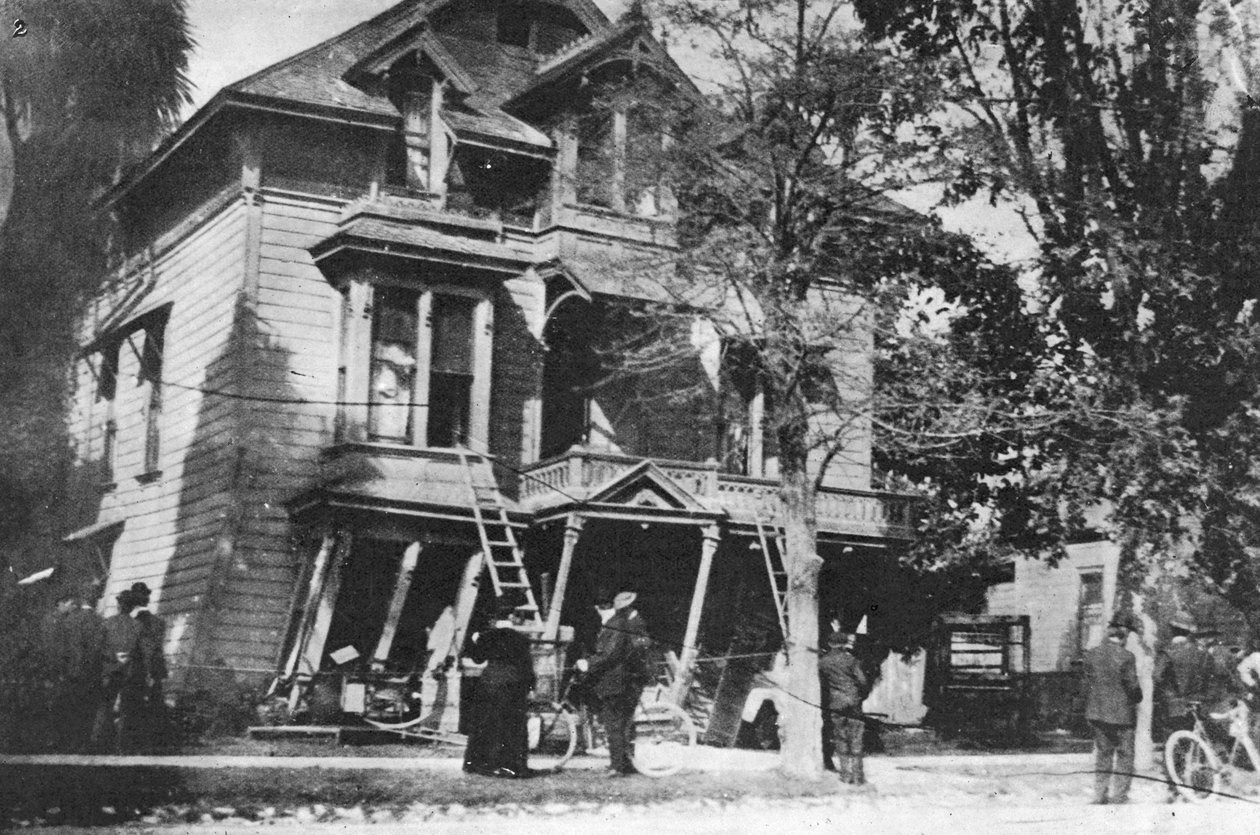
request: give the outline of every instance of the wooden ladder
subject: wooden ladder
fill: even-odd
[[[479,482],[474,471],[473,454],[461,450],[459,455],[464,472],[472,509],[482,549],[496,598],[515,604],[519,610],[526,612],[534,628],[541,631],[543,624],[540,611],[524,563],[524,559],[492,472],[489,472],[489,460],[483,456],[477,456],[488,476]]]
[[[767,530],[768,525],[759,514],[756,520],[758,537],[784,642],[788,640],[787,608],[788,576],[783,564],[784,544],[784,533],[782,528],[776,524],[771,523],[772,531]],[[775,548],[769,547],[772,541]]]

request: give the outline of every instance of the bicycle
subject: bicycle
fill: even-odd
[[[1191,711],[1194,718],[1194,730],[1176,730],[1166,740],[1164,748],[1166,770],[1173,785],[1180,795],[1191,801],[1204,801],[1221,796],[1230,788],[1238,789],[1244,769],[1260,773],[1260,752],[1250,734],[1250,710],[1244,701],[1238,699],[1231,708],[1224,712],[1207,714],[1209,719],[1228,722],[1227,730],[1232,742],[1224,758],[1213,742],[1199,702],[1190,702]],[[1244,753],[1247,760],[1240,761]]]
[[[573,689],[579,678],[571,675],[557,702],[538,698],[530,703],[527,714],[530,756],[548,758],[551,770],[561,770],[579,750],[606,755],[605,734],[594,713],[581,708],[573,698]],[[686,761],[686,750],[696,745],[698,734],[690,717],[678,706],[663,699],[666,690],[659,686],[644,691],[634,718],[636,739],[633,763],[638,771],[650,777],[663,777],[678,773]],[[415,677],[383,677],[367,689],[364,719],[371,726],[406,736],[459,747],[467,744],[466,736],[425,726]]]
[[[696,745],[698,735],[692,719],[676,704],[663,700],[665,690],[659,685],[644,691],[634,717],[635,737],[635,751],[632,761],[637,771],[649,777],[664,777],[677,773],[685,764],[687,750]],[[531,754],[556,757],[553,769],[560,770],[580,748],[585,754],[607,755],[606,735],[594,712],[581,709],[573,700],[573,689],[578,677],[570,677],[558,702],[536,702],[531,708],[529,716]]]

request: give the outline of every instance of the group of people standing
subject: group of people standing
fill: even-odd
[[[1122,804],[1128,802],[1135,761],[1135,730],[1138,707],[1144,698],[1137,675],[1136,657],[1124,647],[1130,632],[1141,631],[1132,616],[1118,616],[1109,624],[1106,641],[1086,653],[1084,660],[1084,685],[1086,700],[1086,717],[1094,731],[1096,764],[1093,802],[1099,804]],[[1243,695],[1248,684],[1248,660],[1239,664],[1214,639],[1219,635],[1214,631],[1200,631],[1189,617],[1180,614],[1166,625],[1171,638],[1156,656],[1152,679],[1154,691],[1153,720],[1156,738],[1161,740],[1177,730],[1194,728],[1194,705],[1216,705],[1226,698]]]
[[[527,709],[535,678],[529,639],[519,629],[523,622],[520,610],[500,609],[492,628],[474,635],[465,657],[475,663],[484,663],[471,702],[464,772],[503,778],[529,777]],[[574,668],[582,675],[607,733],[610,753],[610,776],[635,775],[633,716],[643,689],[649,682],[647,655],[651,642],[642,616],[632,607],[636,593],[599,591],[594,607],[602,622],[591,656],[577,660]]]
[[[44,673],[50,696],[48,703],[48,744],[55,750],[72,753],[88,751],[134,753],[152,745],[165,708],[163,686],[167,673],[163,650],[166,623],[149,609],[151,593],[146,584],[139,582],[117,596],[117,612],[103,620],[77,589],[60,593],[54,609],[40,626]]]

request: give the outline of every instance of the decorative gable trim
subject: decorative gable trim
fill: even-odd
[[[697,513],[706,513],[709,509],[690,493],[682,488],[651,461],[643,461],[592,492],[586,502],[594,504],[624,505],[662,510],[678,510]]]
[[[367,77],[382,76],[401,58],[413,51],[429,60],[455,90],[465,95],[470,95],[478,89],[475,82],[441,43],[428,29],[427,22],[422,21],[411,29],[375,50],[349,68],[343,76],[347,82],[356,83]]]

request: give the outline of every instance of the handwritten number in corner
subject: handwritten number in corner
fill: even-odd
[[[26,23],[21,18],[13,20],[13,31],[11,37],[16,38],[27,36],[28,31]]]

